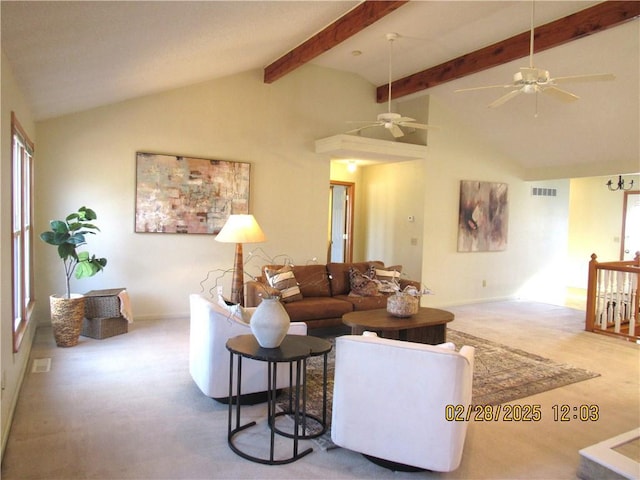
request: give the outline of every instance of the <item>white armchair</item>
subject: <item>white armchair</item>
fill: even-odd
[[[445,405],[469,405],[471,401],[474,353],[474,347],[464,346],[457,353],[452,343],[437,346],[380,338],[374,335],[337,337],[331,432],[333,442],[342,447],[359,452],[389,468],[401,470],[407,467],[445,472],[454,470],[460,465],[468,422],[447,421],[445,417]]]
[[[217,400],[227,402],[229,393],[229,367],[230,353],[225,346],[228,339],[238,335],[251,334],[250,326],[238,316],[200,294],[191,294],[190,299],[190,334],[189,367],[192,378],[204,394]],[[246,395],[267,391],[267,363],[249,359],[243,359],[241,392],[243,399]],[[278,388],[289,387],[289,373],[288,364],[278,364]],[[302,322],[292,322],[288,334],[307,335],[307,325]],[[233,391],[236,391],[236,380],[234,375]]]

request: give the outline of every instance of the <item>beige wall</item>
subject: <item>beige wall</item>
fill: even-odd
[[[15,112],[18,120],[32,141],[36,141],[36,131],[31,112],[3,51],[1,57],[1,106],[0,129],[2,147],[0,151],[0,204],[4,206],[0,210],[0,229],[1,233],[0,248],[0,282],[2,286],[0,301],[0,349],[2,386],[1,409],[2,451],[4,452],[10,426],[10,421],[20,387],[24,371],[27,367],[28,358],[35,329],[34,321],[24,336],[19,352],[13,353],[13,344],[12,327],[13,323],[11,286],[11,210],[6,206],[11,205],[11,111]]]
[[[425,181],[423,201],[424,216],[422,274],[423,282],[435,291],[435,295],[424,300],[429,305],[446,305],[503,298],[525,295],[523,288],[531,283],[541,272],[545,272],[550,280],[545,289],[535,292],[540,300],[554,294],[553,284],[560,283],[561,266],[555,266],[554,261],[566,251],[566,232],[555,229],[549,231],[538,228],[540,224],[547,223],[561,225],[567,221],[568,187],[556,203],[555,208],[541,209],[548,217],[543,220],[538,214],[541,207],[531,198],[529,185],[522,180],[523,171],[508,158],[493,149],[481,139],[465,129],[464,123],[454,115],[433,95],[430,102],[430,123],[442,126],[440,130],[430,133],[429,148],[425,165]],[[475,180],[507,183],[509,204],[508,246],[504,252],[457,253],[459,190],[460,180]]]
[[[233,266],[234,245],[217,243],[210,235],[134,234],[135,178],[135,151],[144,151],[248,162],[252,163],[250,209],[266,233],[267,243],[245,246],[246,271],[256,274],[265,257],[285,255],[295,262],[304,263],[315,257],[323,261],[326,257],[326,229],[328,214],[329,159],[314,154],[314,140],[345,130],[344,118],[375,116],[374,87],[354,75],[308,66],[270,85],[263,84],[259,70],[38,123],[40,157],[37,166],[36,222],[39,231],[45,229],[50,218],[59,218],[84,204],[96,210],[101,233],[91,240],[91,251],[109,259],[105,271],[92,278],[73,282],[72,289],[81,293],[95,288],[128,287],[136,317],[183,317],[188,311],[188,294],[202,290],[200,284],[209,270],[226,270]],[[39,241],[36,251],[38,271],[36,287],[41,299],[62,289],[62,276],[55,250]],[[48,321],[48,306],[41,300],[37,310],[40,322]],[[263,250],[255,261],[248,255],[256,246]],[[222,279],[227,293],[231,274]]]
[[[425,211],[423,202],[426,178],[428,174],[424,159],[371,166],[365,168],[363,175],[364,185],[362,189],[365,208],[365,223],[369,233],[365,238],[365,258],[384,260],[386,265],[402,265],[403,276],[416,280],[422,279],[423,231]],[[409,216],[413,217],[413,221],[409,221]]]
[[[568,279],[568,285],[577,288],[587,288],[588,263],[593,252],[597,255],[599,262],[620,260],[624,193],[619,191],[609,191],[605,184],[610,179],[617,183],[617,175],[606,177],[594,177],[571,179],[571,197],[569,223],[569,255],[568,262],[570,275]],[[640,175],[623,175],[627,184],[634,179],[634,191],[636,186],[640,186]]]

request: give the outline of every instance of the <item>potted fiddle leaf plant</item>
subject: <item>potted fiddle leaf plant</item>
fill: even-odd
[[[107,263],[107,258],[99,258],[86,251],[78,251],[79,248],[85,246],[87,235],[92,235],[101,230],[91,222],[97,218],[95,211],[83,206],[76,212],[71,213],[63,220],[52,220],[50,224],[51,230],[41,233],[40,238],[48,244],[55,246],[64,266],[66,291],[64,295],[50,295],[51,318],[54,336],[57,345],[63,347],[71,347],[78,343],[85,311],[85,297],[80,294],[72,294],[70,290],[70,281],[73,274],[78,279],[90,277],[103,270]]]

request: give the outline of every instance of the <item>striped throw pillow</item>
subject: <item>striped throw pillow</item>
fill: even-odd
[[[290,266],[286,266],[278,270],[265,269],[265,275],[270,286],[279,290],[280,291],[281,301],[285,303],[297,301],[303,299],[298,283]]]

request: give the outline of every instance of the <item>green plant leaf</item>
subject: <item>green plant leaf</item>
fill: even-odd
[[[80,262],[77,266],[75,271],[75,275],[76,279],[80,279],[85,277],[89,277],[93,276],[96,272],[95,267],[89,262]]]
[[[53,245],[60,245],[65,243],[69,240],[70,236],[68,232],[57,232],[53,233]]]
[[[74,245],[67,243],[63,243],[58,246],[58,253],[59,255],[63,260],[68,258],[69,257],[73,257],[71,258],[77,259],[76,249]]]
[[[83,228],[100,231],[100,229],[95,225],[87,223],[83,223],[82,226]],[[90,232],[93,233],[95,232]]]
[[[84,214],[83,217],[86,220],[93,220],[97,219],[97,216],[94,210],[91,209],[83,206],[78,210]]]
[[[68,223],[68,228],[71,232],[79,230],[83,227],[83,224],[79,222],[74,222],[72,223]]]
[[[65,220],[68,224],[70,221],[80,219],[80,215],[77,213],[72,213],[67,216]]]
[[[41,233],[40,238],[47,243],[53,245],[58,245],[55,243],[54,236],[55,238],[54,232],[50,231],[45,232]]]
[[[64,233],[68,232],[68,228],[67,223],[64,222],[59,220],[55,220],[50,222],[50,224],[52,231],[59,233]]]
[[[85,277],[90,277],[94,275],[103,269],[107,262],[106,258],[96,258],[95,255],[89,257],[89,253],[85,251],[78,253],[78,258],[79,262],[77,266],[75,275],[77,279]]]
[[[80,245],[85,243],[85,238],[83,234],[78,232],[70,236],[67,240],[68,242],[74,244],[76,247]]]

